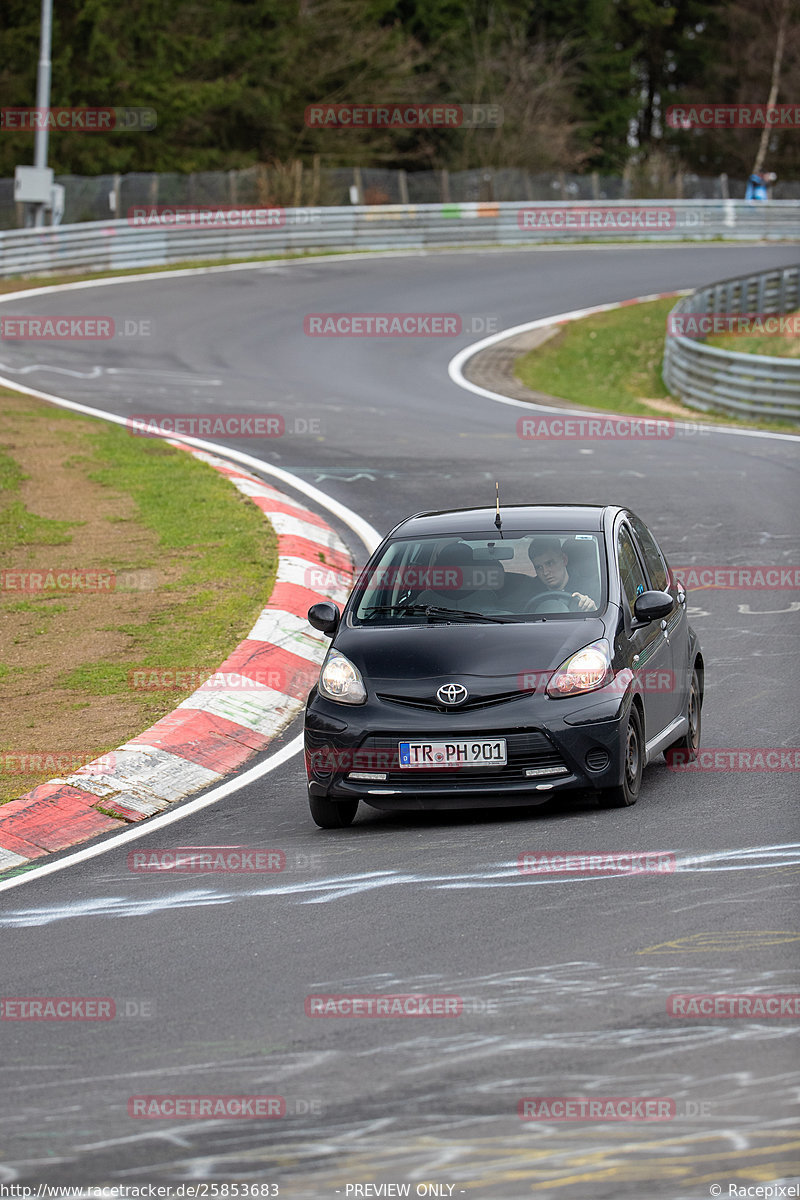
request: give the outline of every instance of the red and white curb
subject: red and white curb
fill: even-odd
[[[279,562],[274,588],[253,629],[211,677],[171,713],[117,749],[64,778],[51,780],[0,807],[0,873],[165,810],[172,803],[215,783],[268,746],[302,709],[330,642],[306,623],[308,606],[323,599],[345,601],[355,574],[348,548],[324,519],[247,471],[209,453],[170,441],[226,476],[237,489],[252,500],[270,520],[277,534]],[[324,593],[308,585],[321,575],[334,582]]]

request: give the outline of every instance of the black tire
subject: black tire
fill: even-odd
[[[697,760],[701,735],[701,726],[702,694],[698,672],[696,668],[692,672],[689,696],[687,702],[687,716],[689,723],[689,728],[686,734],[669,746],[665,752],[665,757],[674,751],[680,752],[680,763],[691,762]]]
[[[309,804],[312,818],[319,828],[330,829],[344,828],[350,826],[355,817],[358,806],[358,800],[333,801],[323,798],[309,796]]]
[[[598,796],[598,802],[601,808],[615,808],[628,807],[635,804],[640,792],[644,760],[644,742],[641,718],[637,707],[632,704],[629,715],[625,735],[625,751],[622,782],[616,786],[602,790]]]

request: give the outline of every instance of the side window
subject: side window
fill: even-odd
[[[654,538],[642,521],[631,515],[630,522],[642,553],[653,587],[658,590],[667,591],[669,587],[668,575],[664,559]]]
[[[646,580],[629,532],[626,527],[622,526],[619,532],[617,540],[617,554],[622,587],[632,611],[637,596],[647,589]]]

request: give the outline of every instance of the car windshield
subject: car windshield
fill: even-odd
[[[604,607],[606,589],[605,559],[599,534],[570,531],[503,531],[503,536],[479,534],[443,535],[392,540],[385,546],[379,558],[364,571],[356,590],[350,618],[357,624],[381,625],[403,623],[520,621],[584,619]]]

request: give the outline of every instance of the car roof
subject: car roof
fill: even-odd
[[[619,506],[599,505],[500,505],[503,530],[602,531],[605,514],[619,511]],[[495,506],[425,512],[413,515],[398,524],[389,536],[393,538],[412,535],[439,535],[484,532],[497,536]]]

